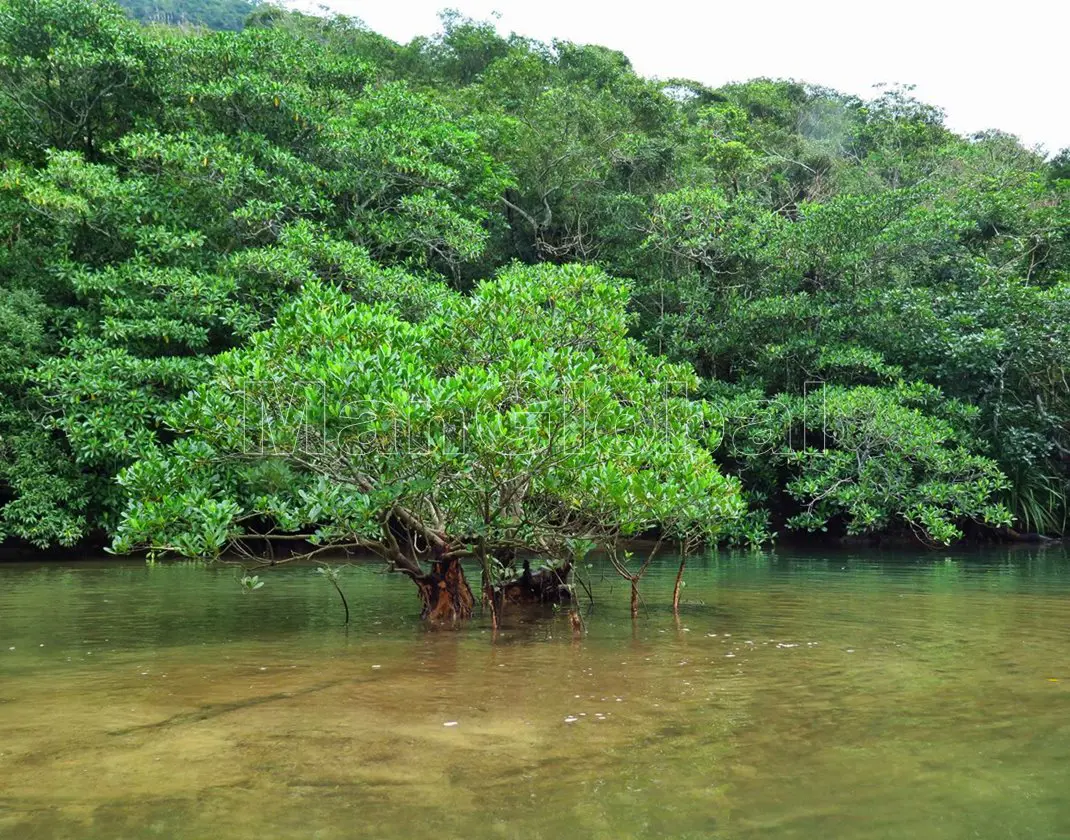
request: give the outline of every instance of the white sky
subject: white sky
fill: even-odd
[[[691,78],[712,86],[759,76],[793,78],[868,97],[877,82],[917,84],[916,96],[946,110],[949,127],[963,134],[991,127],[1015,133],[1027,144],[1043,144],[1049,153],[1070,145],[1070,0],[1017,0],[999,3],[983,0],[899,0],[892,2],[829,0],[660,0],[654,3],[588,2],[581,0],[319,0],[338,12],[362,18],[370,27],[400,42],[439,31],[438,10],[450,6],[475,19],[489,19],[492,12],[501,13],[497,28],[546,41],[555,38],[602,45],[623,51],[643,76]]]

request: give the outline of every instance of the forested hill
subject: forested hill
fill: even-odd
[[[473,498],[496,499],[518,529],[528,502],[556,523],[652,511],[623,530],[633,532],[718,513],[703,537],[755,542],[776,534],[907,535],[931,544],[1024,531],[1065,532],[1070,468],[1070,232],[1068,154],[1046,158],[998,130],[965,138],[948,131],[940,111],[893,87],[864,99],[793,81],[759,79],[712,88],[693,81],[640,78],[624,55],[603,47],[500,36],[491,26],[446,15],[441,33],[399,45],[346,18],[321,19],[259,6],[241,32],[139,24],[100,0],[0,0],[0,537],[45,546],[119,537],[125,549],[168,535],[169,548],[210,553],[245,529],[316,533],[329,542],[361,531],[402,488],[439,514],[454,503],[469,535],[481,533]],[[308,460],[248,459],[234,447],[252,431],[223,398],[241,378],[273,381],[271,418],[282,424],[293,388],[325,378],[349,388],[310,419],[327,426],[348,416],[347,400],[389,397],[389,425],[475,411],[489,435],[528,435],[534,453],[559,435],[514,412],[581,392],[634,431],[647,394],[685,392],[694,403],[674,409],[673,439],[602,437],[606,455],[537,469],[514,461],[457,465],[455,441],[428,434],[425,451],[447,460],[404,488],[392,481],[384,452],[357,447],[344,457],[367,468],[356,485],[323,481]],[[218,28],[235,28],[237,5],[158,3],[151,8]]]
[[[146,23],[190,26],[203,26],[211,29],[236,31],[243,28],[245,20],[259,4],[259,0],[119,0],[119,4],[133,19]]]

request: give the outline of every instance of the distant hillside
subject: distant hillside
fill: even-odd
[[[258,4],[259,0],[119,0],[119,5],[123,7],[129,16],[142,22],[155,23],[199,25],[218,30],[242,30],[245,19]]]

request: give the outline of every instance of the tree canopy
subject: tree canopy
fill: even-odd
[[[344,288],[311,281],[248,346],[217,356],[207,381],[173,407],[168,422],[181,437],[169,448],[145,456],[119,476],[132,501],[122,515],[117,549],[143,545],[193,556],[212,556],[237,544],[305,534],[314,545],[356,547],[376,552],[432,591],[435,583],[419,562],[480,558],[488,581],[516,574],[512,562],[521,551],[553,561],[577,555],[579,545],[601,544],[656,528],[671,539],[713,541],[743,510],[737,481],[722,475],[711,454],[719,417],[708,403],[691,398],[699,383],[690,369],[652,356],[627,334],[628,286],[587,267],[515,266],[463,296],[442,289],[427,293],[419,320],[406,320],[395,301],[357,304]],[[471,605],[460,599],[440,606],[428,592],[427,609],[439,617],[466,617]]]

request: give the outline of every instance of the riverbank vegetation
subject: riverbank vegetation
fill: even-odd
[[[428,614],[465,616],[473,600],[457,559],[478,559],[489,598],[541,571],[560,576],[591,545],[639,535],[683,541],[760,543],[778,535],[906,537],[934,545],[1027,532],[1064,534],[1070,481],[1070,165],[1067,151],[1047,159],[998,130],[963,138],[946,129],[940,111],[893,87],[866,100],[798,82],[760,79],[713,88],[691,81],[642,79],[622,54],[601,47],[500,36],[492,26],[446,13],[440,34],[399,45],[353,21],[251,6],[242,31],[209,31],[189,23],[237,29],[226,15],[178,20],[87,0],[0,0],[0,537],[44,547],[94,541],[205,556],[232,549],[266,555],[272,543],[370,547],[418,584]]]

